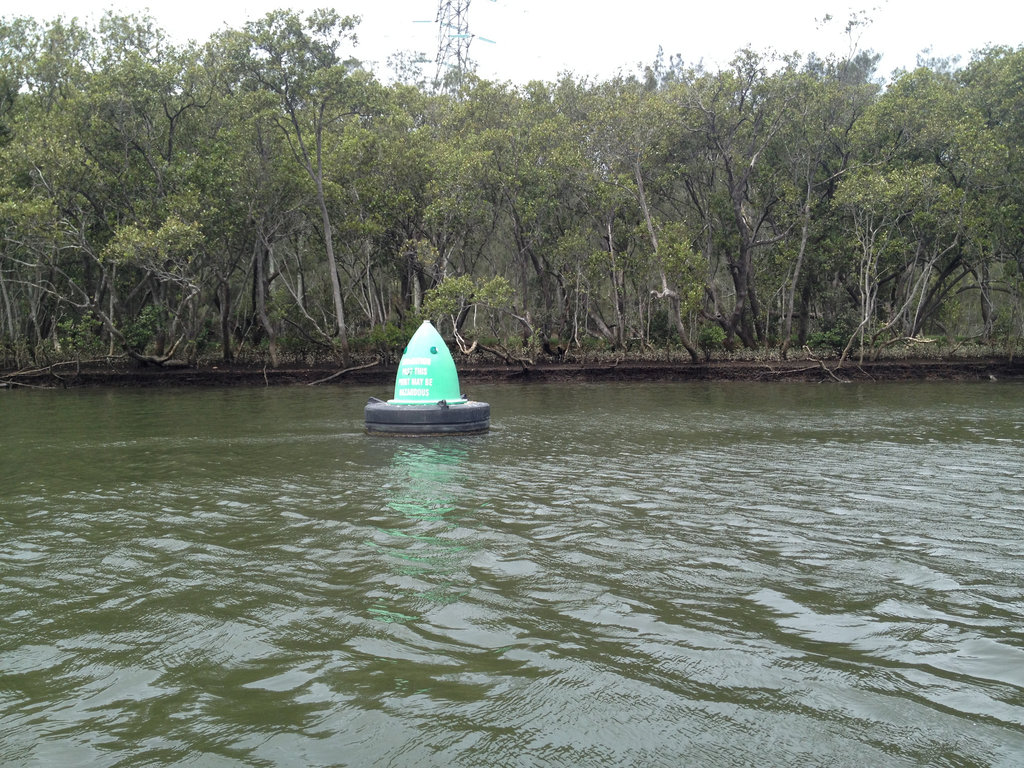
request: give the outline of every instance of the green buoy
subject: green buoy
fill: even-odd
[[[402,356],[396,377],[393,398],[387,401],[372,398],[365,408],[366,432],[373,434],[406,435],[441,434],[472,434],[489,430],[490,405],[486,403],[470,401],[461,393],[455,363],[445,341],[430,322],[424,322],[410,340]]]

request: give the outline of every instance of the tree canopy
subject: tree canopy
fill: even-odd
[[[353,43],[359,20],[323,10],[305,17],[283,9],[197,44],[173,45],[150,18],[108,14],[92,29],[70,19],[0,18],[0,366],[20,366],[60,359],[123,356],[158,363],[177,358],[267,361],[390,355],[425,317],[461,345],[513,357],[575,350],[678,349],[695,361],[716,347],[787,350],[808,345],[869,357],[902,340],[941,337],[1017,346],[1024,332],[1024,96],[1024,48],[989,48],[958,70],[936,61],[880,81],[872,54],[860,52],[845,59],[738,51],[731,65],[715,72],[660,57],[643,71],[598,82],[570,75],[520,86],[465,76],[456,91],[433,91],[407,61],[404,81],[384,84],[359,62]]]

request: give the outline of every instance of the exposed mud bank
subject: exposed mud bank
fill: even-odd
[[[981,358],[948,360],[932,359],[887,360],[860,364],[848,363],[839,368],[836,361],[797,360],[766,362],[738,361],[713,361],[705,363],[634,361],[599,363],[540,363],[534,366],[460,365],[459,373],[463,388],[479,382],[720,381],[804,381],[809,382],[1024,379],[1024,360]],[[82,387],[170,387],[193,386],[218,387],[299,385],[340,386],[355,384],[393,386],[396,366],[380,365],[356,367],[340,374],[337,369],[318,367],[277,367],[213,365],[198,367],[76,367],[70,364],[41,370],[0,372],[0,388],[23,387],[59,388]]]

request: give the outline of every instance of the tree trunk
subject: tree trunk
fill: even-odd
[[[257,242],[254,248],[254,291],[255,307],[259,321],[268,338],[268,349],[271,360],[271,366],[277,368],[279,364],[276,338],[276,334],[267,314],[266,307],[266,293],[268,289],[266,275],[266,259],[269,248],[261,238]]]
[[[342,365],[347,368],[350,364],[351,360],[341,288],[336,259],[333,247],[333,232],[324,194],[322,178],[318,177],[316,182],[322,219],[326,252],[334,306],[337,333]]]
[[[979,285],[981,293],[980,300],[980,309],[983,325],[983,339],[986,343],[990,343],[994,332],[994,317],[989,265],[987,261],[983,261],[980,271],[980,276]]]
[[[782,333],[781,356],[786,359],[791,342],[796,293],[809,236],[810,214],[810,202],[812,186],[808,180],[807,195],[802,211],[801,233],[798,251],[784,300],[784,312]]]
[[[220,278],[219,290],[221,295],[220,306],[220,328],[222,343],[222,360],[226,363],[231,363],[234,359],[233,350],[231,340],[230,323],[231,301],[231,290],[229,282],[224,277]]]
[[[6,284],[2,276],[2,272],[0,272],[0,300],[2,300],[4,308],[4,316],[7,326],[7,335],[9,339],[14,340],[16,335],[16,329],[13,312],[13,308],[7,291]]]

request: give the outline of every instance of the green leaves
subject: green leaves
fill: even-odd
[[[164,275],[182,276],[182,269],[191,262],[202,240],[202,235],[196,222],[185,223],[175,216],[169,216],[157,229],[145,229],[135,225],[126,225],[119,228],[101,253],[101,260],[119,264],[134,264]]]
[[[428,318],[436,320],[457,314],[467,307],[475,305],[492,310],[505,310],[511,306],[513,294],[509,281],[500,275],[488,279],[474,278],[469,275],[461,275],[447,278],[426,293],[423,306],[423,313]]]

